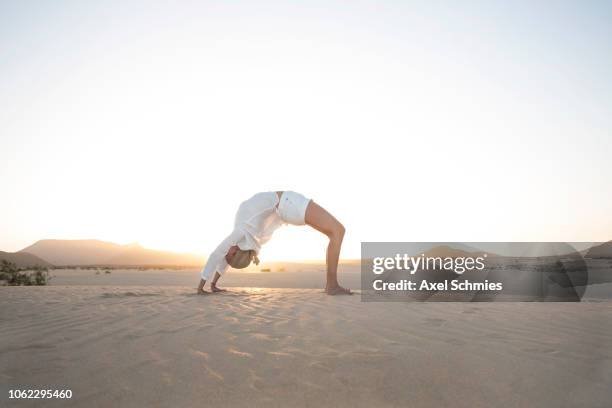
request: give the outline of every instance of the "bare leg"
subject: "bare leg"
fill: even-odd
[[[197,293],[201,295],[205,294],[209,293],[203,290],[203,289],[206,282],[204,279],[201,279],[197,289]]]
[[[306,224],[326,235],[329,239],[326,255],[327,274],[326,293],[331,295],[342,294],[351,294],[350,290],[340,286],[337,279],[337,271],[340,252],[343,239],[345,232],[345,228],[339,221],[323,208],[311,200],[306,210],[305,219]]]
[[[222,289],[217,287],[216,284],[221,275],[217,272],[215,272],[215,275],[211,283],[211,290],[213,293],[220,292],[225,292],[226,290],[227,289]]]

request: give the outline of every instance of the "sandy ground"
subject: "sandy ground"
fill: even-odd
[[[187,286],[198,287],[200,268],[174,270],[152,269],[145,270],[131,269],[112,269],[108,275],[102,268],[98,270],[78,269],[59,269],[51,271],[52,278],[50,282],[51,285],[101,285],[122,286],[126,285],[139,286]],[[321,264],[281,263],[283,264],[267,264],[259,268],[250,268],[243,270],[232,270],[226,273],[219,281],[219,286],[238,287],[298,288],[311,289],[323,288],[325,284],[325,266]],[[354,289],[360,287],[360,265],[340,265],[339,274],[341,283]],[[260,272],[260,269],[271,270],[268,272]]]
[[[104,268],[97,269],[61,269],[51,270],[50,286],[80,285],[125,286],[188,286],[196,288],[199,280],[199,268],[171,270],[157,269],[140,270],[136,269],[112,269],[106,274]],[[273,263],[262,266],[270,272],[260,272],[260,268],[250,268],[243,271],[232,270],[223,276],[219,282],[219,286],[230,287],[289,288],[312,289],[320,289],[324,287],[325,281],[324,265],[317,263]],[[360,268],[359,264],[340,264],[339,271],[340,283],[346,287],[356,290],[360,289],[361,283]],[[590,285],[586,289],[584,297],[594,299],[606,299],[612,301],[612,284],[610,277],[610,270],[607,266],[604,272],[606,278],[599,281],[607,282]]]
[[[62,286],[44,287],[0,287],[0,406],[140,406],[363,407],[450,406],[467,407],[514,406],[534,407],[609,407],[612,400],[612,302],[556,303],[363,303],[359,297],[329,297],[314,289],[236,289],[225,294],[196,296],[190,286]],[[10,388],[48,388],[71,389],[74,397],[68,401],[7,400]]]

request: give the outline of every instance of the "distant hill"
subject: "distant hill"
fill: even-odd
[[[587,258],[612,258],[612,241],[608,241],[599,245],[594,246],[584,251],[584,256]]]
[[[144,248],[136,244],[125,246],[125,249],[108,261],[109,264],[116,265],[178,265],[201,266],[204,262],[204,257],[199,257],[195,255],[153,250]]]
[[[424,252],[423,254],[428,257],[441,257],[443,258],[448,257],[452,258],[463,257],[477,257],[482,256],[486,253],[488,257],[495,257],[499,256],[499,255],[484,251],[480,251],[476,250],[472,252],[470,252],[460,249],[453,248],[449,246],[445,245],[441,245],[430,249]],[[422,254],[416,254],[413,256],[418,256]]]
[[[32,254],[26,252],[22,252],[12,253],[0,251],[0,261],[3,260],[16,264],[18,267],[23,268],[37,266],[45,267],[49,267],[54,266],[46,261]]]
[[[98,240],[41,240],[19,252],[33,254],[57,266],[97,265],[120,266],[163,266],[168,265],[199,266],[203,264],[204,258],[195,255],[153,250],[144,248],[137,244],[122,245]]]

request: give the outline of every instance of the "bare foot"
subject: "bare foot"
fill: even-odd
[[[219,288],[215,286],[211,286],[211,292],[215,293],[220,292],[225,292],[228,290],[220,288]]]
[[[331,287],[327,287],[325,291],[328,295],[351,295],[353,294],[350,289],[344,288],[338,285],[339,286]]]
[[[205,295],[210,293],[206,291],[205,291],[202,289],[198,288],[197,293],[199,295]]]

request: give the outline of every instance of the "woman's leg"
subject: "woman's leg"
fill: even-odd
[[[218,292],[223,292],[227,291],[226,289],[222,289],[217,287],[216,285],[221,275],[217,272],[215,272],[215,276],[211,282],[211,292],[215,293]],[[197,293],[200,294],[206,294],[209,292],[204,291],[204,287],[207,280],[201,279],[200,278],[200,282],[198,286]]]
[[[202,279],[201,278],[197,289],[197,293],[203,295],[203,294],[207,294],[209,292],[204,291],[204,286],[206,282],[206,280]]]
[[[217,287],[217,282],[221,276],[218,272],[215,272],[215,275],[212,281],[211,282],[211,292],[215,293],[218,292],[225,292],[226,290],[227,289],[222,289]]]
[[[305,215],[305,220],[306,224],[326,235],[329,239],[326,256],[327,274],[326,292],[331,295],[340,294],[351,294],[350,290],[341,287],[338,282],[337,277],[337,271],[340,252],[343,239],[345,232],[345,228],[339,221],[323,208],[311,200],[308,205]]]

